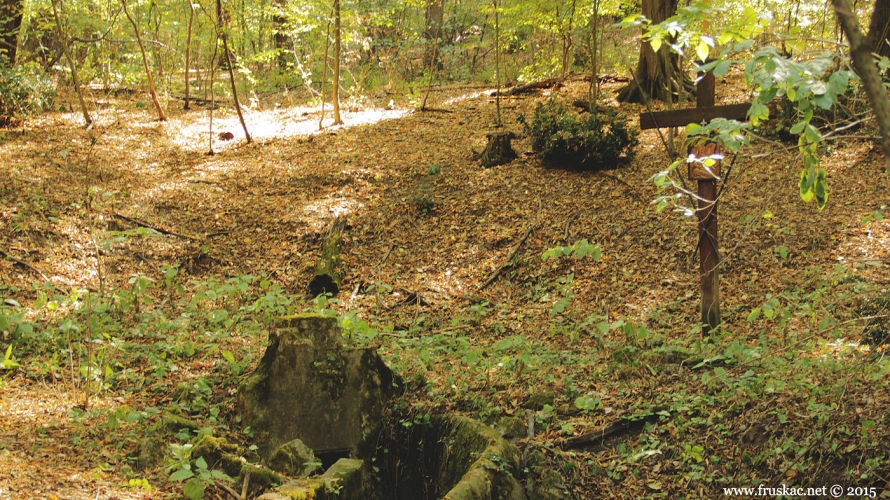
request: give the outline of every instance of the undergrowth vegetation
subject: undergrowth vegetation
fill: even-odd
[[[593,111],[584,118],[579,118],[567,112],[566,108],[559,102],[552,99],[545,103],[537,105],[530,120],[523,115],[519,115],[518,120],[524,126],[531,137],[533,150],[541,155],[546,161],[571,165],[587,169],[614,168],[633,159],[635,148],[638,144],[638,131],[632,128],[611,109],[594,107]]]
[[[33,114],[50,108],[53,104],[56,93],[56,87],[54,82],[31,67],[19,67],[11,68],[4,66],[0,66],[0,126],[6,126],[13,125]]]
[[[815,269],[797,286],[768,296],[746,318],[756,335],[720,330],[704,340],[696,328],[682,335],[666,335],[658,324],[665,311],[654,309],[647,318],[609,318],[607,314],[584,315],[572,301],[572,272],[528,291],[530,300],[550,306],[550,332],[527,332],[518,327],[522,319],[504,308],[480,300],[448,317],[390,315],[384,310],[352,311],[345,302],[323,295],[311,300],[290,294],[266,278],[251,276],[182,282],[178,268],[164,267],[160,279],[134,275],[127,286],[101,293],[74,290],[67,294],[48,286],[35,285],[36,302],[24,306],[12,299],[19,290],[1,287],[0,327],[5,345],[4,376],[16,370],[32,378],[57,380],[80,387],[84,402],[68,412],[76,430],[73,444],[92,450],[111,436],[118,445],[106,466],[123,468],[133,487],[152,488],[138,465],[145,435],[169,413],[199,421],[198,429],[181,429],[163,452],[170,480],[229,481],[226,473],[207,470],[207,462],[193,462],[188,451],[202,435],[224,434],[250,444],[250,431],[241,429],[231,401],[237,383],[263,353],[268,331],[277,317],[302,311],[338,316],[346,345],[377,347],[412,390],[395,406],[405,425],[413,425],[442,410],[460,410],[493,425],[531,415],[550,464],[561,464],[567,486],[579,479],[579,471],[618,485],[624,478],[660,472],[680,479],[670,486],[655,474],[648,484],[654,497],[673,494],[681,482],[704,488],[769,484],[791,476],[798,486],[819,486],[829,480],[866,487],[879,484],[887,469],[885,437],[874,433],[886,416],[877,412],[867,388],[889,379],[890,365],[878,345],[865,352],[855,340],[863,326],[855,305],[878,292],[843,265],[832,269]],[[640,424],[635,432],[615,445],[614,453],[586,456],[566,449],[568,439],[591,431],[619,416]],[[584,240],[544,252],[547,260],[599,258],[602,250]],[[108,395],[148,393],[141,407],[94,404]],[[382,282],[366,288],[366,293],[387,294],[393,287]],[[591,336],[600,348],[580,352],[574,347]]]

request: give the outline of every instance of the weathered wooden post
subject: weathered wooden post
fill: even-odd
[[[720,262],[718,250],[719,246],[717,210],[717,182],[720,178],[720,161],[709,162],[706,167],[702,160],[719,153],[716,143],[708,143],[691,148],[696,160],[689,163],[689,178],[698,182],[698,246],[700,258],[701,302],[701,322],[704,336],[721,323],[718,267]],[[640,114],[640,128],[645,129],[684,126],[690,123],[698,123],[707,122],[715,118],[721,118],[742,120],[746,118],[750,103],[719,106],[715,106],[715,80],[713,72],[709,71],[699,79],[697,86],[697,108]]]
[[[704,336],[721,323],[718,265],[720,260],[718,250],[717,181],[720,177],[720,160],[716,161],[705,168],[700,159],[709,157],[719,153],[716,143],[709,143],[693,148],[692,152],[697,158],[689,164],[689,179],[698,181],[698,244],[700,259],[701,301],[701,321]],[[709,71],[699,79],[697,86],[697,108],[714,107],[715,79],[713,71]]]

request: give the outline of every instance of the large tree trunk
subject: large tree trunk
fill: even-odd
[[[229,18],[223,7],[222,0],[216,0],[217,13],[218,19],[218,35],[222,42],[230,80],[234,104],[248,144],[252,142],[252,139],[246,124],[240,104],[234,72],[234,67],[228,43],[227,31],[229,24],[228,22]]]
[[[151,98],[158,114],[158,120],[163,122],[168,120],[162,108],[157,95],[154,84],[144,45],[141,36],[138,25],[133,17],[129,13],[126,0],[121,0],[124,13],[134,28],[134,32],[141,52],[148,83]]]
[[[424,37],[427,42],[424,57],[424,61],[425,67],[434,68],[441,69],[437,48],[443,32],[444,10],[444,0],[427,0],[426,7],[426,24],[424,33]]]
[[[2,51],[7,59],[10,67],[14,65],[16,60],[18,35],[22,20],[23,14],[23,0],[0,0],[0,51]]]
[[[685,75],[680,66],[680,58],[678,54],[671,52],[668,44],[663,44],[657,54],[648,42],[641,41],[640,55],[638,64],[633,81],[619,91],[618,102],[644,103],[652,99],[659,99],[663,101],[676,101],[681,91],[692,94],[693,90],[693,84]],[[675,13],[677,5],[677,0],[642,0],[642,12],[644,16],[655,24],[663,22]]]
[[[872,48],[878,55],[890,57],[890,44],[888,44],[888,37],[890,37],[890,0],[875,0],[873,11],[871,18],[867,37],[868,41]]]
[[[833,6],[838,20],[849,41],[851,56],[876,117],[883,140],[882,147],[885,157],[887,173],[890,176],[890,103],[882,83],[873,57],[870,53],[872,49],[862,32],[854,12],[848,0],[832,0]]]
[[[333,86],[332,93],[334,125],[339,125],[343,124],[340,112],[339,95],[340,66],[341,62],[341,11],[340,0],[334,0],[333,4],[334,16],[334,29],[335,33],[334,46],[333,75]]]
[[[184,110],[190,110],[190,81],[191,59],[191,52],[193,28],[193,24],[195,16],[195,7],[192,0],[187,0],[190,10],[187,32],[187,38],[185,56],[185,97]]]
[[[284,10],[286,7],[286,2],[282,0],[277,0],[273,2],[274,13],[272,18],[273,30],[274,31],[273,38],[275,48],[277,52],[277,62],[279,69],[283,71],[287,69],[287,49],[290,45],[287,33],[287,19],[284,14]]]

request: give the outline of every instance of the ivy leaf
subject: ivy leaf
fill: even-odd
[[[761,308],[754,308],[748,316],[747,319],[748,322],[752,322],[758,319],[761,313]]]
[[[748,112],[749,118],[754,125],[758,125],[761,120],[766,121],[769,117],[769,108],[761,102],[754,102]]]
[[[828,192],[826,178],[826,169],[819,169],[816,177],[814,189],[818,209],[821,211],[826,206],[828,198]]]
[[[813,182],[809,175],[809,169],[804,168],[801,173],[801,178],[799,182],[799,187],[801,199],[805,202],[810,202],[813,198],[815,193],[814,193],[812,188]]]
[[[704,61],[707,59],[710,52],[710,46],[706,43],[702,37],[697,45],[696,49],[696,53],[700,60]]]
[[[183,492],[185,496],[191,500],[203,500],[206,487],[206,483],[196,478],[191,478],[183,487]]]
[[[658,52],[662,45],[662,41],[661,39],[657,37],[653,37],[649,42],[654,52]]]
[[[730,61],[724,60],[718,63],[714,70],[714,74],[717,78],[724,75],[727,74],[731,65]]]
[[[790,130],[790,133],[796,135],[801,133],[807,124],[805,121],[800,121],[796,123],[795,123]]]
[[[831,95],[827,94],[822,94],[816,96],[814,100],[816,105],[820,108],[824,110],[830,110],[836,100]]]
[[[807,124],[804,135],[809,143],[815,144],[821,141],[821,135],[818,130],[813,125]]]
[[[833,73],[829,79],[829,86],[830,90],[836,94],[843,94],[846,90],[849,83],[849,76],[846,71],[839,71],[834,73]]]
[[[189,464],[184,464],[182,468],[181,468],[169,476],[169,481],[179,481],[190,478],[194,475],[190,468]]]
[[[223,350],[221,354],[224,359],[230,363],[234,364],[235,360],[234,356],[232,352],[227,350]]]

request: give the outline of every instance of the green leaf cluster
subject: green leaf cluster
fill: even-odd
[[[564,106],[551,98],[548,102],[538,104],[530,121],[523,115],[518,115],[518,121],[524,125],[532,140],[532,148],[548,161],[576,166],[589,170],[614,167],[630,160],[634,154],[634,149],[638,144],[638,130],[628,127],[626,121],[619,119],[612,109],[598,109],[583,118],[578,118],[568,113]]]
[[[47,109],[52,106],[56,93],[55,82],[38,72],[19,67],[11,68],[0,65],[0,125],[12,124],[17,119],[23,119],[33,114]]]

